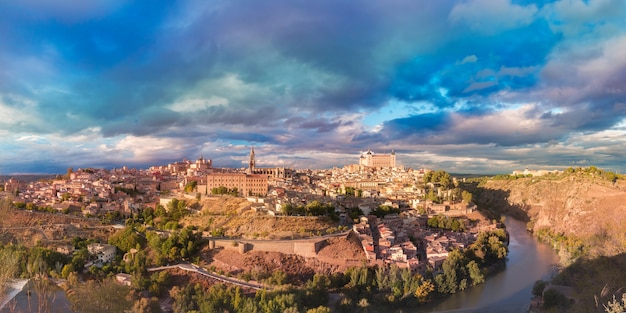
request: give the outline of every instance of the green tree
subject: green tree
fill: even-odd
[[[541,280],[537,280],[534,284],[532,290],[532,294],[535,296],[542,296],[544,290],[547,284],[545,281]]]
[[[109,244],[114,245],[124,252],[128,252],[132,249],[139,245],[140,247],[145,245],[146,241],[144,237],[140,236],[135,228],[131,227],[127,227],[122,230],[120,230],[113,235],[108,240]]]
[[[484,276],[478,265],[475,260],[473,260],[468,263],[467,267],[469,275],[472,281],[472,285],[482,284],[485,280]]]
[[[184,190],[185,192],[189,193],[195,190],[198,182],[194,180],[193,180],[191,181],[190,181],[185,185]]]
[[[67,279],[70,274],[71,273],[75,272],[75,270],[72,263],[68,263],[63,266],[61,273],[61,277]]]
[[[462,198],[464,202],[468,204],[472,202],[473,194],[469,192],[464,190],[462,192]]]
[[[569,300],[563,294],[558,291],[554,289],[549,289],[543,292],[543,304],[544,308],[549,309],[555,308],[559,310],[564,310],[568,308],[570,304]]]

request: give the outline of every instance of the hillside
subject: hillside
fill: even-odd
[[[608,303],[614,295],[620,299],[624,290],[626,259],[626,182],[622,177],[614,182],[600,175],[583,171],[555,176],[506,180],[484,180],[479,183],[466,183],[464,187],[473,191],[474,199],[481,209],[495,218],[502,213],[528,222],[528,228],[544,241],[551,243],[557,250],[563,267],[562,271],[554,277],[552,283],[574,287],[576,304],[564,310],[570,312],[605,312],[602,304]]]
[[[253,239],[269,239],[296,238],[314,235],[326,234],[329,230],[336,231],[338,224],[327,217],[299,217],[291,216],[275,217],[253,211],[250,207],[250,203],[245,199],[227,196],[209,197],[202,202],[202,208],[199,214],[187,217],[182,221],[182,225],[191,225],[207,231],[216,231],[225,236]]]
[[[588,244],[591,255],[604,255],[609,256],[626,252],[626,197],[626,181],[618,180],[614,183],[596,175],[577,172],[573,174],[548,177],[528,178],[523,178],[512,180],[488,180],[475,187],[475,201],[482,207],[493,212],[506,214],[527,221],[530,229],[536,232],[543,228],[549,228],[558,234],[579,239]]]

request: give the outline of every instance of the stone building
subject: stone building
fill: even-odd
[[[210,193],[213,188],[224,187],[231,189],[237,188],[240,194],[245,196],[252,195],[258,195],[263,196],[267,195],[269,189],[268,182],[268,177],[264,175],[240,173],[214,173],[207,175],[206,183],[206,193]]]
[[[246,172],[248,174],[265,175],[269,178],[284,179],[292,179],[296,172],[292,169],[282,167],[268,168],[257,168],[256,165],[255,155],[254,148],[251,148],[249,159],[249,164],[248,168]]]
[[[396,168],[396,156],[394,150],[389,154],[374,154],[370,149],[366,153],[362,154],[359,160],[359,164],[361,167],[382,168]]]

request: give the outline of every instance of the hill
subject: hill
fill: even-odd
[[[327,217],[314,217],[284,216],[276,217],[252,210],[250,202],[245,199],[226,196],[208,197],[201,202],[202,208],[199,214],[186,217],[181,224],[195,226],[202,230],[213,232],[218,236],[223,236],[253,239],[280,239],[297,238],[323,234],[336,231],[338,226],[336,222]]]

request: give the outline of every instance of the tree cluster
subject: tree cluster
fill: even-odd
[[[567,236],[562,233],[557,233],[548,227],[543,227],[534,232],[540,241],[548,243],[552,246],[555,247],[558,252],[560,260],[563,264],[571,264],[577,259],[585,255],[585,251],[586,251],[584,242],[577,238],[571,236]]]
[[[445,190],[451,189],[454,186],[452,178],[448,172],[442,170],[438,170],[436,171],[430,171],[426,173],[425,174],[423,180],[424,178],[424,183],[430,183],[437,184],[443,188]]]
[[[353,187],[345,187],[345,195],[347,196],[358,197],[362,197],[362,195],[363,191],[361,189],[357,189]]]
[[[271,292],[264,290],[260,290],[253,296],[245,295],[240,287],[227,286],[223,284],[216,284],[207,289],[198,284],[190,284],[183,287],[175,287],[171,290],[170,294],[174,300],[173,309],[175,313],[182,312],[263,312],[271,313],[298,312],[316,313],[330,312],[329,308],[325,306],[328,299],[327,297],[318,298],[316,293],[310,292],[306,289],[289,289]]]
[[[428,219],[427,224],[429,227],[433,228],[446,229],[458,232],[465,230],[465,225],[462,220],[458,218],[450,217],[443,215],[436,215]]]
[[[505,261],[508,251],[506,245],[506,232],[501,229],[480,233],[474,244],[464,251],[456,250],[449,252],[447,259],[443,262],[442,269],[442,273],[436,275],[434,279],[437,290],[440,294],[453,293],[464,290],[468,287],[476,285],[484,282],[486,270],[494,265]]]
[[[282,205],[281,209],[283,214],[293,216],[293,215],[306,216],[322,216],[331,215],[335,213],[335,209],[333,204],[327,203],[322,203],[317,200],[315,200],[305,205],[295,205],[290,203],[286,203]]]
[[[223,186],[219,186],[221,187],[216,187],[211,189],[211,194],[216,195],[228,195],[235,196],[235,197],[239,195],[239,192],[237,188],[235,187],[231,189],[228,188]]]
[[[188,259],[198,251],[201,243],[201,235],[198,233],[194,233],[192,229],[187,227],[179,231],[172,231],[167,238],[164,238],[155,232],[147,232],[146,236],[148,244],[154,254],[154,264],[158,265],[162,265],[169,261],[173,261],[181,259]]]
[[[379,218],[381,218],[388,214],[398,214],[402,211],[398,208],[394,208],[390,206],[386,205],[381,205],[371,211],[371,214],[376,216]]]

